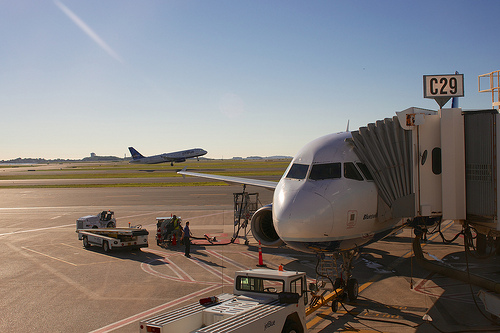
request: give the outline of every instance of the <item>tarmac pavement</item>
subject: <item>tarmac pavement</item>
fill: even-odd
[[[255,267],[258,262],[258,246],[250,235],[248,246],[240,239],[239,244],[221,245],[192,245],[192,259],[184,258],[182,246],[158,247],[155,240],[155,218],[175,214],[189,221],[194,235],[200,237],[206,234],[223,238],[233,234],[233,193],[241,192],[242,186],[156,187],[56,189],[0,189],[0,283],[1,332],[17,331],[32,332],[139,332],[139,321],[161,312],[195,302],[200,298],[232,291],[234,271]],[[353,274],[359,281],[360,293],[356,303],[345,303],[333,314],[329,304],[307,317],[309,332],[361,331],[366,332],[498,332],[500,328],[492,323],[476,295],[480,288],[424,270],[412,258],[411,242],[413,237],[411,229],[368,246],[355,261]],[[75,232],[76,218],[109,209],[114,211],[119,226],[142,224],[149,232],[149,247],[136,251],[114,251],[108,254],[96,247],[84,249]],[[263,259],[269,268],[276,269],[281,263],[286,270],[302,270],[315,279],[316,256],[283,248],[263,248]],[[442,245],[439,236],[432,235],[423,247],[426,257],[462,269],[466,268],[462,238],[450,245]],[[470,270],[499,282],[498,259],[493,256],[483,260],[468,258]],[[271,203],[272,191],[248,188],[248,192],[259,192],[262,204]],[[450,238],[460,231],[460,226],[449,223],[443,226],[445,237]]]

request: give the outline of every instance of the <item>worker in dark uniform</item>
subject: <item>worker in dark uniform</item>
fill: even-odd
[[[187,221],[183,230],[183,239],[185,247],[185,256],[189,258],[191,257],[190,254],[190,240],[191,234],[189,226],[189,221]]]

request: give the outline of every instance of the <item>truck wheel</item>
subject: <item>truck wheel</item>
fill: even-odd
[[[87,237],[85,235],[83,238],[83,244],[84,248],[88,249],[89,247],[90,249],[91,244],[89,242]]]
[[[103,248],[104,252],[109,253],[107,252],[111,252],[110,251],[109,245],[107,241],[104,241],[103,244]]]
[[[288,321],[285,325],[282,331],[282,333],[302,333],[303,331],[300,325],[294,321]]]
[[[358,282],[356,279],[352,278],[353,279],[349,279],[347,285],[347,291],[348,297],[351,302],[353,302],[357,299],[358,295],[359,287]]]
[[[114,226],[112,222],[110,222],[107,224],[107,228],[113,228]]]

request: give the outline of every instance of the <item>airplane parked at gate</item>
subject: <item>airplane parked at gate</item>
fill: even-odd
[[[321,137],[305,145],[293,159],[279,182],[188,172],[185,167],[179,174],[220,180],[232,183],[251,185],[274,190],[273,203],[260,208],[251,218],[251,229],[255,239],[268,246],[278,246],[284,243],[292,248],[303,252],[316,253],[340,253],[344,261],[342,277],[332,277],[337,285],[344,287],[350,297],[357,298],[358,284],[356,280],[351,278],[352,260],[358,253],[359,248],[381,239],[402,226],[402,218],[393,218],[380,210],[381,204],[373,178],[367,166],[361,162],[353,149],[353,144],[349,141],[352,137],[351,132],[342,132]]]
[[[200,148],[196,148],[174,152],[145,157],[132,147],[128,147],[133,159],[129,163],[149,164],[153,164],[169,162],[173,166],[174,162],[177,163],[186,161],[186,159],[191,158],[202,156],[208,153],[206,150]]]

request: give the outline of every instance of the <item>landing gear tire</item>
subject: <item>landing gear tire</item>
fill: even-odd
[[[106,253],[110,252],[110,248],[109,245],[107,241],[104,241],[103,244],[103,249],[105,253]]]
[[[91,244],[89,242],[87,237],[85,235],[83,238],[83,244],[84,248],[88,249],[89,247],[90,249]]]
[[[480,255],[484,255],[486,254],[487,244],[487,236],[484,234],[478,233],[476,237],[476,250],[479,256]]]
[[[336,277],[333,287],[334,290],[341,288],[342,280],[342,279],[338,277],[337,279]]]
[[[357,280],[353,278],[351,279],[349,279],[347,285],[347,293],[349,300],[353,302],[357,299],[359,290],[359,285]]]
[[[339,302],[335,300],[332,301],[331,309],[333,313],[336,313],[338,310],[339,306]]]

